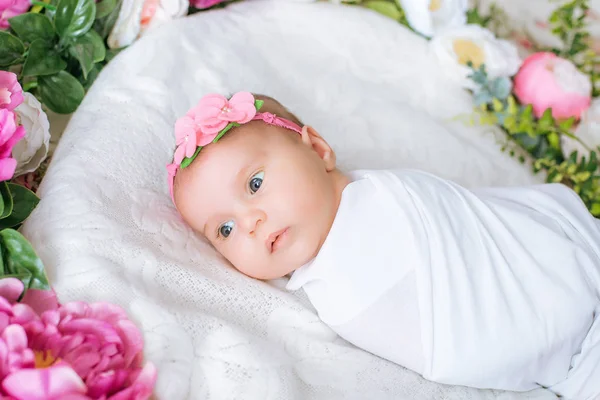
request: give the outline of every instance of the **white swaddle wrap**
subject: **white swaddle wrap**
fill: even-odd
[[[291,290],[303,288],[324,322],[349,341],[366,350],[416,371],[428,379],[442,383],[522,391],[542,386],[554,388],[567,398],[585,399],[600,395],[600,327],[593,317],[600,309],[600,225],[588,212],[574,192],[561,185],[544,185],[525,188],[508,188],[468,190],[448,181],[418,171],[360,171],[352,174],[353,182],[344,190],[340,206],[330,233],[317,257],[294,273],[287,286]]]

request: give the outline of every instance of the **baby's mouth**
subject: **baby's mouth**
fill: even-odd
[[[278,231],[271,234],[268,238],[266,242],[267,247],[270,253],[272,253],[278,250],[281,246],[284,241],[285,238],[289,228],[285,228],[283,229]]]

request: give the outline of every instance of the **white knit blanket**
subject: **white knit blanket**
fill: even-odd
[[[207,92],[231,93],[243,89],[274,96],[304,120],[317,128],[335,148],[345,168],[386,168],[407,166],[427,170],[469,186],[533,183],[529,169],[501,152],[490,130],[469,128],[451,119],[471,109],[470,96],[446,81],[428,51],[427,42],[396,23],[363,9],[328,4],[273,1],[243,1],[221,10],[197,14],[153,31],[118,56],[103,72],[66,129],[40,191],[42,201],[23,229],[43,260],[61,300],[109,301],[123,305],[145,333],[147,358],[159,367],[156,397],[164,400],[197,399],[395,399],[423,400],[440,399],[551,399],[555,396],[543,390],[524,394],[504,393],[438,385],[346,343],[320,322],[304,295],[285,292],[285,279],[266,283],[246,278],[231,268],[180,220],[168,197],[165,165],[170,162],[174,145],[173,122]]]

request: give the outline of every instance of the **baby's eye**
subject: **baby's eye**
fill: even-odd
[[[249,188],[252,194],[256,193],[258,191],[262,184],[264,177],[264,173],[265,172],[261,171],[252,176],[249,182]]]
[[[227,222],[221,225],[218,230],[218,236],[223,237],[221,238],[226,238],[232,233],[234,226],[234,222],[232,221],[227,221]]]

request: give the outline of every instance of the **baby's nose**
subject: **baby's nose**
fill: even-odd
[[[266,215],[263,210],[257,209],[250,209],[246,214],[243,219],[244,229],[248,234],[252,235],[256,234],[256,232],[259,228],[260,225],[266,221]]]

